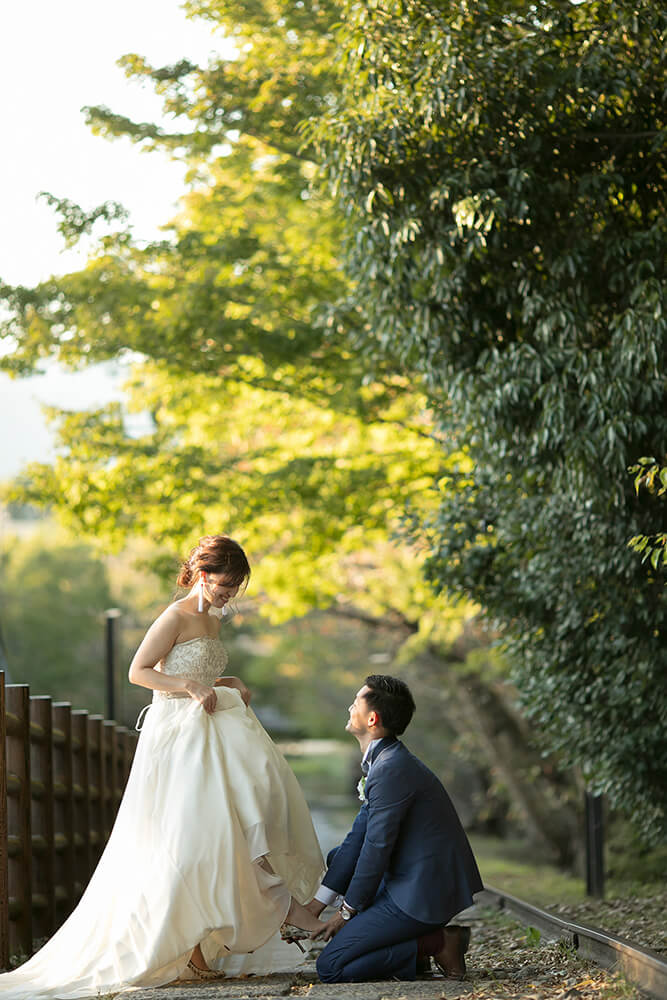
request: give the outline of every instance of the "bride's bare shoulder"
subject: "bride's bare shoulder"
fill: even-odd
[[[178,640],[185,627],[182,609],[170,605],[153,621],[143,638],[132,662],[131,671],[136,664],[139,668],[147,667],[153,668],[164,658]]]
[[[164,609],[156,619],[151,627],[154,631],[165,632],[165,631],[172,632],[176,637],[186,626],[187,621],[190,616],[186,608],[183,607],[180,601],[175,601]]]

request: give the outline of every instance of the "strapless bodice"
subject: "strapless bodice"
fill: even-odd
[[[161,666],[161,672],[171,675],[185,676],[212,687],[215,680],[224,673],[228,662],[228,655],[218,637],[202,636],[175,645],[163,660]],[[182,697],[182,692],[153,692],[162,696]]]

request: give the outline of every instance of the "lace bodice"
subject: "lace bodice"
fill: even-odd
[[[228,661],[227,651],[217,637],[202,636],[175,645],[169,652],[162,662],[161,671],[166,674],[186,676],[208,685],[212,686],[216,678],[224,674]],[[160,692],[169,696],[168,692]]]

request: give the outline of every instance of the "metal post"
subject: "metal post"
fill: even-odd
[[[105,715],[107,719],[115,719],[115,669],[116,623],[122,613],[118,608],[110,608],[105,611],[106,629],[106,692]]]
[[[586,855],[586,887],[587,895],[600,898],[604,898],[604,836],[603,803],[602,796],[596,795],[586,792],[585,799]]]

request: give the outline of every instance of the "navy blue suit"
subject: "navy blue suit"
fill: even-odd
[[[471,904],[474,893],[484,888],[470,845],[449,797],[439,779],[394,736],[381,740],[374,749],[365,790],[366,798],[344,843],[328,856],[329,867],[322,884],[343,896],[349,905],[359,911],[326,946],[318,960],[318,973],[324,981],[364,981],[375,978],[415,979],[416,938],[447,923],[457,913]]]

